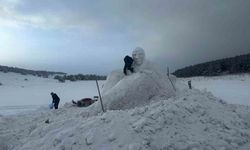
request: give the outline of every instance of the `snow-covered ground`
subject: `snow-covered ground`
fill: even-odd
[[[0,86],[0,114],[4,115],[9,114],[13,114],[24,111],[36,109],[40,107],[48,107],[49,103],[51,103],[52,99],[50,93],[53,92],[57,93],[61,100],[59,105],[63,105],[66,102],[71,102],[72,99],[77,100],[87,97],[94,98],[92,97],[98,95],[97,89],[95,81],[83,81],[73,82],[67,81],[64,83],[60,83],[52,78],[42,78],[30,75],[24,75],[13,73],[6,73],[0,72],[0,83],[3,83]],[[99,81],[99,84],[101,87],[104,81]]]
[[[250,74],[243,74],[239,75],[229,75],[225,76],[209,77],[197,77],[181,79],[187,84],[188,79],[192,81],[192,86],[195,88],[202,90],[206,90],[212,92],[215,96],[224,100],[228,102],[228,103],[237,104],[247,105],[250,106]]]
[[[45,150],[49,149],[56,150],[126,150],[225,150],[249,150],[250,146],[250,108],[247,106],[231,104],[227,104],[225,99],[220,95],[213,96],[213,91],[195,89],[189,90],[185,84],[188,79],[179,79],[176,85],[177,91],[176,95],[168,99],[162,100],[152,101],[146,105],[129,109],[121,110],[109,110],[105,113],[93,114],[89,113],[92,107],[84,108],[75,107],[68,103],[61,105],[58,110],[50,110],[46,107],[41,107],[35,111],[8,116],[0,115],[0,150]],[[8,94],[4,95],[1,91],[10,92],[6,88],[14,90],[20,87],[19,81],[23,87],[19,89],[27,89],[33,91],[41,86],[44,87],[40,96],[45,98],[38,98],[41,105],[50,102],[50,96],[49,94],[52,86],[62,99],[67,98],[62,102],[67,102],[75,96],[81,98],[88,94],[96,95],[95,82],[89,82],[57,83],[57,81],[50,79],[33,79],[31,76],[26,86],[23,80],[18,78],[18,82],[12,81],[15,85],[8,84],[7,80],[0,81],[4,84],[0,88],[1,102],[3,97],[8,99]],[[249,87],[249,75],[242,77],[232,76],[213,78],[192,78],[194,87],[203,89],[206,85],[201,84],[204,82],[208,85],[212,85],[218,81],[241,83],[240,81],[243,80],[248,83],[246,87]],[[12,97],[21,99],[27,94]],[[225,90],[229,84],[219,85]],[[33,104],[28,95],[29,100],[26,104]],[[86,91],[91,90],[82,95],[81,90]],[[234,93],[238,94],[241,89],[239,89]],[[238,88],[243,86],[235,84]],[[71,94],[75,89],[75,95]],[[237,98],[243,98],[240,94]],[[8,104],[8,100],[3,102]],[[235,94],[229,93],[233,96]]]
[[[77,100],[86,97],[92,97],[98,95],[95,81],[83,81],[73,82],[67,81],[64,83],[59,83],[58,81],[51,78],[41,78],[30,75],[22,75],[14,73],[6,73],[0,72],[0,81],[3,85],[0,86],[0,114],[4,115],[11,114],[15,114],[23,111],[34,110],[41,107],[47,107],[51,100],[50,92],[54,91],[58,94],[61,99],[60,106],[66,102],[70,102],[72,99]],[[241,104],[250,106],[250,74],[244,74],[242,75],[233,75],[214,77],[201,77],[185,78],[181,79],[186,85],[188,80],[191,80],[193,87],[201,90],[205,90],[213,93],[213,95],[226,101],[233,104]],[[102,86],[105,81],[100,81],[99,85]]]

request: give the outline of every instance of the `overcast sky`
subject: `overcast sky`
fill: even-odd
[[[107,74],[114,69],[118,69],[123,67],[123,57],[130,54],[135,47],[139,46],[145,49],[147,58],[163,67],[169,66],[173,72],[176,69],[202,62],[243,54],[250,53],[250,0],[0,0],[0,65],[5,65],[40,70],[61,71],[69,73],[86,73]]]

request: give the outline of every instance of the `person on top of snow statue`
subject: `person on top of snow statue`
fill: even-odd
[[[123,72],[126,76],[128,73],[127,72],[128,70],[133,73],[134,71],[133,66],[132,68],[133,60],[130,56],[126,55],[128,56],[125,56],[124,60],[125,64],[123,70]]]
[[[144,105],[150,103],[150,101],[166,99],[170,97],[175,95],[175,92],[169,80],[164,72],[160,70],[157,66],[150,62],[146,60],[146,55],[144,49],[137,46],[132,52],[133,62],[132,67],[134,68],[134,72],[128,76],[124,75],[124,73],[120,70],[115,70],[110,73],[107,78],[106,82],[101,90],[104,108],[105,109],[113,110],[122,109],[128,109]],[[95,104],[91,106],[91,110],[96,110],[96,113],[101,110],[100,102],[96,102]]]
[[[140,47],[136,47],[133,51],[132,53],[133,61],[131,68],[133,68],[133,73],[138,72],[143,69],[145,65],[143,65],[144,63],[145,58],[145,54],[144,49],[143,49]],[[102,90],[102,93],[104,93],[113,87],[121,80],[125,77],[126,74],[125,73],[121,73],[121,71],[117,70],[115,70],[111,72],[111,74],[107,77],[106,84],[105,82],[104,86]]]

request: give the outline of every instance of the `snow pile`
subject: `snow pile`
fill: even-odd
[[[106,109],[116,110],[119,109],[129,109],[137,106],[141,106],[149,103],[150,101],[155,100],[159,100],[166,99],[174,95],[174,91],[172,86],[166,75],[165,76],[154,72],[149,70],[144,70],[144,71],[136,73],[134,73],[128,76],[125,76],[120,80],[112,87],[110,89],[110,85],[113,85],[113,79],[108,78],[107,82],[104,85],[104,89],[102,93],[104,105]],[[113,75],[116,73],[118,72],[114,72]],[[98,109],[100,108],[98,105]]]
[[[107,112],[101,114],[101,107],[99,101],[86,108],[73,107],[69,102],[57,110],[50,110],[43,108],[33,112],[10,116],[0,116],[0,150],[45,150],[49,149],[58,150],[100,149],[105,150],[196,150],[229,150],[231,149],[248,150],[250,146],[250,108],[246,106],[234,105],[230,105],[223,101],[213,96],[211,93],[194,89],[190,90],[180,81],[173,76],[170,77],[177,91],[175,91],[168,77],[155,66],[151,63],[145,60],[145,54],[142,48],[137,49],[133,52],[135,72],[125,77],[121,71],[115,71],[111,73],[102,89],[103,100],[104,106]]]
[[[105,109],[113,110],[128,109],[133,108],[137,106],[141,106],[145,105],[154,100],[158,100],[167,99],[175,95],[174,88],[170,80],[165,73],[160,70],[157,66],[150,62],[145,59],[145,51],[141,48],[137,48],[133,51],[134,67],[135,73],[131,73],[130,75],[126,76],[122,73],[124,72],[118,70],[111,72],[106,81],[102,90],[103,101]],[[94,106],[89,109],[93,110],[100,110],[100,103],[98,102]],[[173,84],[176,83],[172,75],[171,77],[173,81]]]
[[[89,116],[86,108],[79,108],[68,105],[56,111],[46,111],[42,110],[29,114],[6,117],[0,116],[0,149],[3,150],[7,149],[20,150],[46,149],[65,150],[92,149],[115,150],[119,149],[124,150],[157,150],[162,149],[185,150],[189,149],[224,150],[232,150],[236,149],[245,150],[249,149],[250,145],[250,111],[249,107],[236,105],[230,105],[216,98],[210,93],[197,90],[188,90],[182,86],[178,86],[178,92],[175,97],[172,97],[167,100],[155,101],[146,106],[123,110],[110,110],[105,113],[101,113],[95,116]],[[49,123],[44,122],[49,118]]]

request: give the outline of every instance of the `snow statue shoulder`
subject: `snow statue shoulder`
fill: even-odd
[[[128,109],[147,104],[153,100],[158,100],[167,99],[175,94],[174,90],[166,74],[159,69],[155,65],[148,61],[147,62],[145,52],[142,48],[138,47],[133,50],[132,55],[134,61],[133,64],[134,72],[129,75],[125,76],[121,70],[112,71],[108,77],[106,81],[102,90],[103,103],[105,108],[111,110],[124,109]],[[97,108],[98,102],[95,109],[101,109]]]

